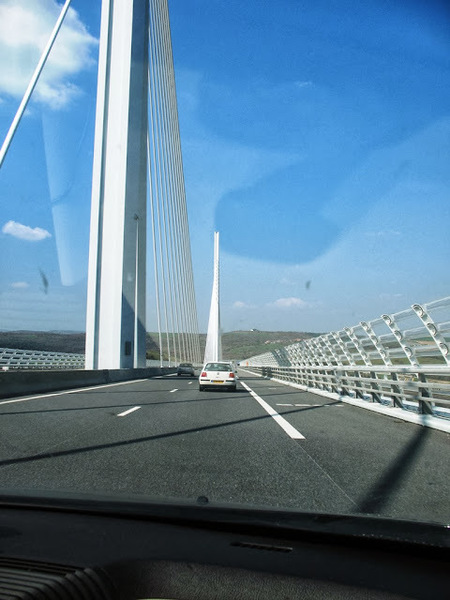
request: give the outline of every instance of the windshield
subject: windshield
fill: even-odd
[[[252,2],[212,0],[151,0],[134,19],[133,58],[127,61],[127,20],[118,16],[111,56],[105,40],[108,17],[99,0],[73,0],[5,154],[0,169],[1,224],[0,333],[0,469],[2,490],[81,493],[224,504],[443,523],[450,522],[450,237],[450,47],[448,6],[439,0],[394,2],[343,0]],[[0,128],[2,145],[64,5],[58,0],[0,0]],[[203,370],[229,371],[229,379],[199,377]],[[178,367],[194,367],[191,373],[177,373]]]
[[[209,370],[224,371],[228,371],[231,369],[231,365],[227,363],[207,363],[204,368],[208,371]]]

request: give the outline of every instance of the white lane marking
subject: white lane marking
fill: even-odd
[[[193,382],[191,381],[187,384],[192,385]]]
[[[304,404],[306,403],[298,404],[289,404],[277,403],[276,406],[293,407],[312,407],[323,406],[320,404]]]
[[[127,415],[140,409],[141,407],[142,406],[137,406],[133,408],[132,408],[117,415],[119,417],[123,417]]]
[[[257,395],[248,385],[241,381],[241,384],[264,409],[292,439],[305,439],[305,437],[289,423],[274,410],[270,405]]]
[[[170,390],[170,393],[174,393],[174,392],[178,391],[178,388],[174,388],[176,389]]]
[[[99,389],[140,382],[147,381],[147,377],[146,379],[131,380],[109,384],[104,384],[96,386],[89,387],[77,388],[69,390],[46,394],[11,400],[4,401],[0,402],[0,405],[7,404],[23,402],[44,398],[50,397],[54,397],[69,394],[76,393],[80,393]]]

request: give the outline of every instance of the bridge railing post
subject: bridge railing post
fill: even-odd
[[[418,391],[418,409],[420,414],[434,414],[434,404],[429,400],[424,399],[426,398],[430,398],[430,392],[428,386],[419,386]],[[425,373],[421,372],[419,375],[419,382],[427,384],[427,378]]]

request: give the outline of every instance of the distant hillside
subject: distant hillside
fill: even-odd
[[[232,359],[243,359],[275,349],[319,335],[319,334],[307,332],[274,332],[253,330],[251,331],[240,331],[225,333],[222,337],[222,348],[224,357]]]
[[[248,331],[239,331],[222,333],[222,350],[224,359],[242,359],[266,352],[270,350],[280,348],[289,344],[320,335],[321,334],[306,332],[271,332],[255,330]],[[153,342],[152,348],[158,349],[158,334],[152,333],[147,333],[147,350],[149,350],[149,341]],[[203,356],[206,343],[206,334],[200,334],[200,343],[201,355]],[[164,355],[167,355],[167,347],[166,336],[162,337]],[[173,336],[170,336],[169,342],[173,347]]]
[[[70,353],[83,354],[85,350],[85,333],[67,333],[51,332],[29,331],[11,331],[9,332],[0,332],[0,347],[28,350],[48,351],[55,352],[66,352]]]
[[[32,331],[14,331],[4,332],[0,332],[0,347],[28,350],[32,350],[56,352],[63,352],[80,354],[84,354],[85,350],[85,333],[50,332]],[[158,340],[158,336],[154,334],[147,334],[147,351],[155,351],[159,353],[159,346],[153,339]]]
[[[227,359],[243,359],[275,349],[306,339],[320,335],[316,333],[304,332],[273,332],[252,330],[223,333],[222,338],[223,357]],[[85,333],[80,333],[25,331],[13,331],[9,332],[0,332],[0,347],[31,350],[77,353],[83,354],[85,350]],[[159,337],[157,333],[148,333],[146,346],[148,358],[159,358]],[[163,333],[162,337],[163,355],[167,357],[167,336]],[[200,334],[200,345],[202,356],[204,351],[206,340],[206,334]],[[175,341],[178,345],[177,336],[169,335],[169,344],[173,347]]]

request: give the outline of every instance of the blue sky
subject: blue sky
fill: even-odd
[[[206,331],[212,280],[213,230],[221,232],[221,312],[224,331],[243,329],[329,331],[403,309],[416,302],[426,302],[450,295],[448,269],[450,254],[450,70],[450,11],[445,2],[325,1],[169,0],[188,206],[200,329]],[[0,329],[84,330],[97,45],[101,4],[87,0],[74,0],[64,36],[49,63],[0,173],[0,248],[2,259],[0,282]],[[0,132],[3,139],[38,56],[38,50],[59,12],[54,0],[0,0]],[[148,330],[155,328],[151,286],[149,282]]]

